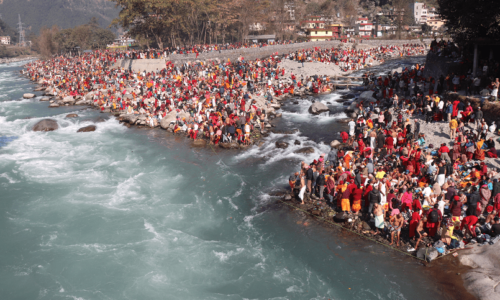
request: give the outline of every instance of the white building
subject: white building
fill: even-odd
[[[413,13],[415,21],[418,24],[425,24],[427,20],[428,12],[427,6],[424,3],[416,2],[413,5]]]
[[[356,34],[363,37],[368,37],[372,35],[373,25],[373,23],[369,23],[368,18],[359,18],[355,21],[356,27]]]
[[[10,36],[0,36],[0,44],[5,45],[10,45],[11,41],[11,40]]]

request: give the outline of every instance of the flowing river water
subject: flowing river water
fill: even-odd
[[[300,130],[292,135],[271,134],[260,147],[254,146],[245,152],[227,151],[214,148],[191,148],[188,139],[173,136],[165,131],[127,128],[114,119],[90,109],[79,107],[48,108],[48,103],[39,101],[40,97],[22,101],[22,94],[31,91],[34,86],[26,79],[18,76],[23,63],[0,65],[0,293],[2,299],[311,299],[433,299],[445,296],[437,285],[420,271],[423,267],[415,260],[371,242],[323,228],[315,222],[306,221],[298,215],[276,208],[268,192],[286,186],[288,178],[302,160],[310,161],[329,148],[326,144],[337,136],[343,125],[334,121],[344,113],[311,118],[306,112],[311,100],[304,99],[298,104],[287,104],[276,128]],[[46,133],[31,131],[33,124],[46,117],[57,119],[60,129]],[[337,106],[343,105],[334,101],[340,94],[333,94],[316,99]],[[294,150],[306,146],[315,147],[315,154],[293,154]],[[282,138],[290,142],[289,149],[275,149],[274,142]],[[95,123],[97,131],[89,133],[76,133],[77,129]],[[77,113],[79,118],[65,119],[67,113]],[[297,139],[302,145],[293,145]]]

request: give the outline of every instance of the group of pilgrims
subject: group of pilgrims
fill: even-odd
[[[402,230],[414,241],[414,249],[424,239],[437,237],[449,249],[456,248],[479,237],[489,241],[499,234],[500,191],[499,172],[485,164],[486,157],[495,158],[494,124],[486,125],[480,107],[473,108],[472,104],[440,97],[444,83],[437,79],[423,76],[423,67],[415,65],[384,77],[367,72],[362,78],[367,90],[373,90],[376,101],[359,105],[357,117],[349,122],[349,132],[342,132],[342,148],[335,147],[309,164],[302,162],[300,171],[290,176],[290,186],[302,203],[316,198],[327,201],[339,211],[349,214],[362,212],[364,217],[373,222],[373,229],[368,234],[387,234],[398,243]],[[183,134],[193,139],[207,138],[213,144],[236,141],[243,144],[251,144],[250,135],[257,127],[261,130],[266,127],[275,97],[294,94],[298,89],[316,93],[329,92],[332,84],[327,76],[297,76],[279,65],[282,60],[293,60],[303,65],[315,62],[339,65],[344,72],[358,70],[383,61],[385,56],[399,57],[425,54],[425,48],[419,44],[379,46],[364,50],[341,47],[322,49],[316,47],[251,61],[240,58],[234,61],[200,61],[175,64],[167,60],[163,68],[156,71],[134,71],[116,66],[119,58],[154,58],[166,56],[174,51],[181,53],[220,50],[216,47],[138,51],[113,51],[101,50],[76,56],[63,55],[26,64],[26,72],[32,80],[53,88],[56,98],[89,96],[97,108],[132,115],[147,115],[147,126],[157,127],[163,119],[173,115],[174,132]],[[420,122],[448,124],[450,142],[439,145],[426,144],[425,134],[420,132]]]
[[[380,59],[380,55],[391,51],[395,56],[406,55],[419,55],[423,50],[423,45],[417,45],[375,47],[365,51],[343,50],[339,47],[325,50],[314,48],[250,61],[240,57],[234,61],[222,61],[218,60],[189,62],[177,65],[166,59],[164,68],[152,72],[140,71],[136,72],[126,68],[116,67],[117,60],[130,55],[129,51],[115,51],[101,50],[79,55],[63,55],[26,64],[26,73],[32,80],[54,89],[54,95],[59,98],[72,97],[91,97],[93,104],[102,110],[147,116],[146,124],[151,127],[158,127],[163,119],[175,115],[172,119],[174,133],[184,134],[193,139],[206,138],[213,144],[236,141],[241,144],[251,144],[251,132],[258,128],[262,130],[269,125],[269,114],[274,112],[272,105],[277,97],[285,95],[294,95],[297,89],[306,90],[313,93],[331,92],[330,78],[323,76],[299,77],[280,66],[280,62],[287,59],[319,57],[325,53],[330,53],[329,59],[357,61],[359,65],[368,66],[369,61]]]
[[[424,77],[423,67],[417,64],[394,73],[378,77],[371,73],[364,73],[365,84],[371,88],[376,101],[360,102],[357,107],[358,115],[347,123],[348,130],[340,132],[341,143],[333,143],[330,153],[324,153],[309,163],[301,162],[300,170],[290,176],[289,183],[295,198],[306,207],[312,203],[325,203],[338,212],[339,221],[360,219],[372,226],[361,231],[370,236],[381,235],[391,245],[400,246],[401,237],[407,243],[404,250],[416,253],[419,248],[433,247],[443,254],[471,243],[495,243],[500,237],[500,169],[495,167],[497,130],[494,122],[486,123],[482,109],[483,101],[468,99],[453,93],[439,95],[431,77]],[[435,130],[441,132],[445,129],[439,144],[427,143],[425,132],[420,131],[424,123],[427,128],[434,126]]]

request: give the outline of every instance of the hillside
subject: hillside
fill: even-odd
[[[17,42],[17,32],[9,26],[2,20],[0,20],[0,36],[7,36],[7,35],[11,37],[11,43],[13,43],[13,44]]]
[[[0,0],[0,12],[4,21],[12,28],[17,28],[18,14],[20,14],[23,22],[29,31],[25,32],[27,36],[32,33],[37,34],[42,27],[51,27],[56,24],[62,29],[74,27],[83,24],[88,23],[93,16],[97,17],[100,25],[106,28],[118,14],[119,10],[115,8],[115,4],[106,0]]]

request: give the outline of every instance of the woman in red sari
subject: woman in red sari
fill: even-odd
[[[455,100],[453,103],[453,108],[452,117],[456,117],[458,114],[458,105],[460,102],[459,100]]]
[[[412,217],[409,224],[409,236],[410,238],[414,238],[416,229],[420,220],[420,215],[418,211],[414,211],[416,212],[413,212]]]

